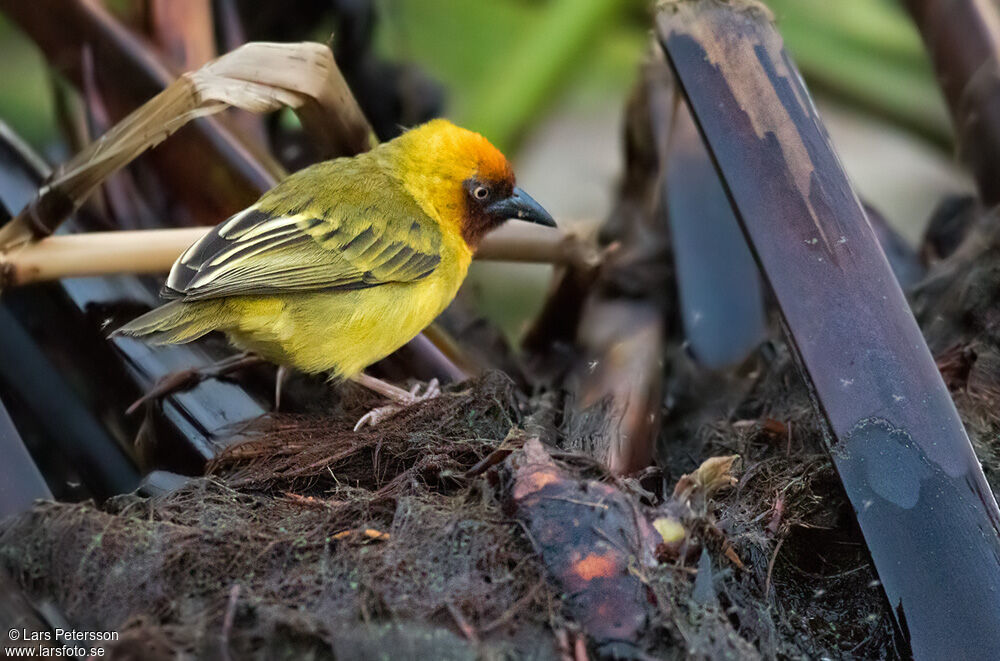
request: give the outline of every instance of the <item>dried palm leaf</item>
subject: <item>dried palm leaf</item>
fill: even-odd
[[[375,141],[363,115],[326,46],[307,42],[292,44],[254,42],[243,46],[178,79],[155,97],[129,115],[106,134],[56,170],[34,200],[0,231],[0,249],[8,250],[50,233],[106,178],[195,118],[217,113],[229,107],[236,107],[260,114],[288,106],[296,111],[307,131],[330,151],[364,151]]]

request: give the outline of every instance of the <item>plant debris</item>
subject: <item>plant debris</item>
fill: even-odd
[[[74,627],[123,632],[110,658],[172,658],[176,654],[217,655],[223,644],[233,658],[363,657],[380,649],[395,649],[399,658],[475,658],[481,654],[553,659],[586,643],[594,652],[619,653],[622,647],[602,648],[574,590],[565,595],[532,522],[518,514],[516,467],[527,465],[526,433],[548,396],[526,399],[505,376],[492,372],[358,434],[349,430],[359,411],[374,402],[362,391],[346,389],[327,415],[273,415],[218,457],[209,477],[192,479],[179,489],[149,498],[134,494],[113,498],[102,506],[43,503],[0,527],[0,563],[33,601],[53,603]],[[845,495],[823,448],[821,426],[786,347],[776,342],[736,373],[725,376],[700,371],[680,348],[674,346],[664,378],[667,405],[657,454],[667,473],[617,479],[586,454],[550,446],[542,450],[565,485],[625,497],[662,540],[652,564],[632,546],[629,570],[646,601],[645,635],[631,652],[671,658],[904,658],[909,652],[894,634],[890,612]],[[934,352],[948,368],[950,387],[995,491],[1000,480],[1000,418],[994,406],[1000,350],[997,298],[1000,287],[1000,231],[983,226],[917,289],[912,302]],[[575,426],[553,431],[558,446],[574,447]],[[740,471],[732,472],[734,454],[740,457]],[[516,502],[514,519],[504,505]]]
[[[662,540],[630,494],[610,484],[580,479],[561,469],[537,440],[531,438],[508,462],[510,484],[506,490],[508,502],[517,519],[524,522],[526,532],[554,582],[566,596],[569,611],[593,641],[600,655],[628,657],[637,656],[637,643],[644,637],[654,611],[655,602],[642,574],[655,563],[655,549]]]
[[[309,388],[308,406],[266,416],[205,440],[210,460],[204,478],[154,472],[137,491],[95,505],[43,502],[0,524],[0,595],[45,626],[121,632],[106,650],[111,659],[240,658],[560,659],[613,658],[717,659],[908,658],[912,651],[893,626],[893,614],[826,446],[826,431],[786,343],[772,338],[735,369],[707,370],[692,359],[678,333],[680,317],[669,297],[677,285],[666,242],[621,242],[610,266],[644,262],[650,288],[624,272],[574,266],[561,292],[580,309],[560,310],[536,348],[603,375],[586,350],[625,351],[633,360],[611,365],[615,380],[577,412],[571,396],[553,385],[526,392],[535,373],[505,352],[505,369],[519,380],[491,371],[357,433],[352,424],[377,400],[351,385]],[[1000,481],[1000,233],[995,216],[963,207],[961,228],[945,217],[923,249],[938,260],[909,300],[995,492]],[[637,306],[653,315],[638,343],[648,354],[598,333],[581,343],[575,327],[595,311],[581,306],[595,278],[621,311]],[[592,451],[639,438],[641,465],[652,452],[658,465],[620,476]],[[613,223],[647,212],[657,172],[636,152],[643,164]],[[616,399],[631,401],[642,393],[644,416],[626,417]]]

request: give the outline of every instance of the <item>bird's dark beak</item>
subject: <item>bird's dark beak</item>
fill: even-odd
[[[515,187],[510,197],[493,203],[487,207],[487,211],[496,218],[512,218],[526,221],[549,227],[556,227],[556,223],[549,213],[537,202],[526,193],[518,187]]]

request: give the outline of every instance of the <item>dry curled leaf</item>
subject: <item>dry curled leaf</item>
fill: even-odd
[[[670,517],[661,517],[654,520],[652,524],[654,528],[660,535],[666,544],[678,543],[685,538],[686,532],[681,522],[674,518]]]
[[[306,42],[292,44],[252,42],[220,57],[197,70],[184,74],[156,96],[130,114],[100,138],[57,169],[32,203],[0,231],[0,248],[8,249],[50,232],[107,177],[165,139],[191,120],[234,107],[257,113],[269,112],[284,107],[292,107],[326,156],[368,150],[374,140],[370,127],[335,63],[330,49],[323,44]]]
[[[739,459],[739,455],[729,455],[706,459],[694,472],[684,475],[678,480],[673,493],[674,498],[682,502],[689,503],[696,495],[707,500],[720,490],[734,486],[738,482],[732,474],[734,464]]]

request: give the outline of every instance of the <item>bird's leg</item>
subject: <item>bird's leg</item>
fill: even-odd
[[[395,403],[374,409],[359,419],[354,428],[355,431],[366,425],[376,426],[380,421],[413,404],[440,396],[440,388],[437,379],[432,379],[421,394],[419,383],[408,391],[366,374],[361,373],[351,378],[354,382],[386,397]]]
[[[375,377],[362,373],[350,378],[355,382],[372,391],[382,395],[402,405],[408,405],[414,402],[412,393]]]
[[[126,413],[131,414],[146,402],[193,386],[209,378],[217,378],[264,361],[263,359],[249,352],[244,352],[224,359],[212,364],[199,368],[190,368],[171,373],[160,379],[154,386],[127,409]]]
[[[276,373],[274,403],[274,411],[277,412],[280,408],[281,398],[283,385],[289,374],[289,368],[283,365],[279,365]]]

